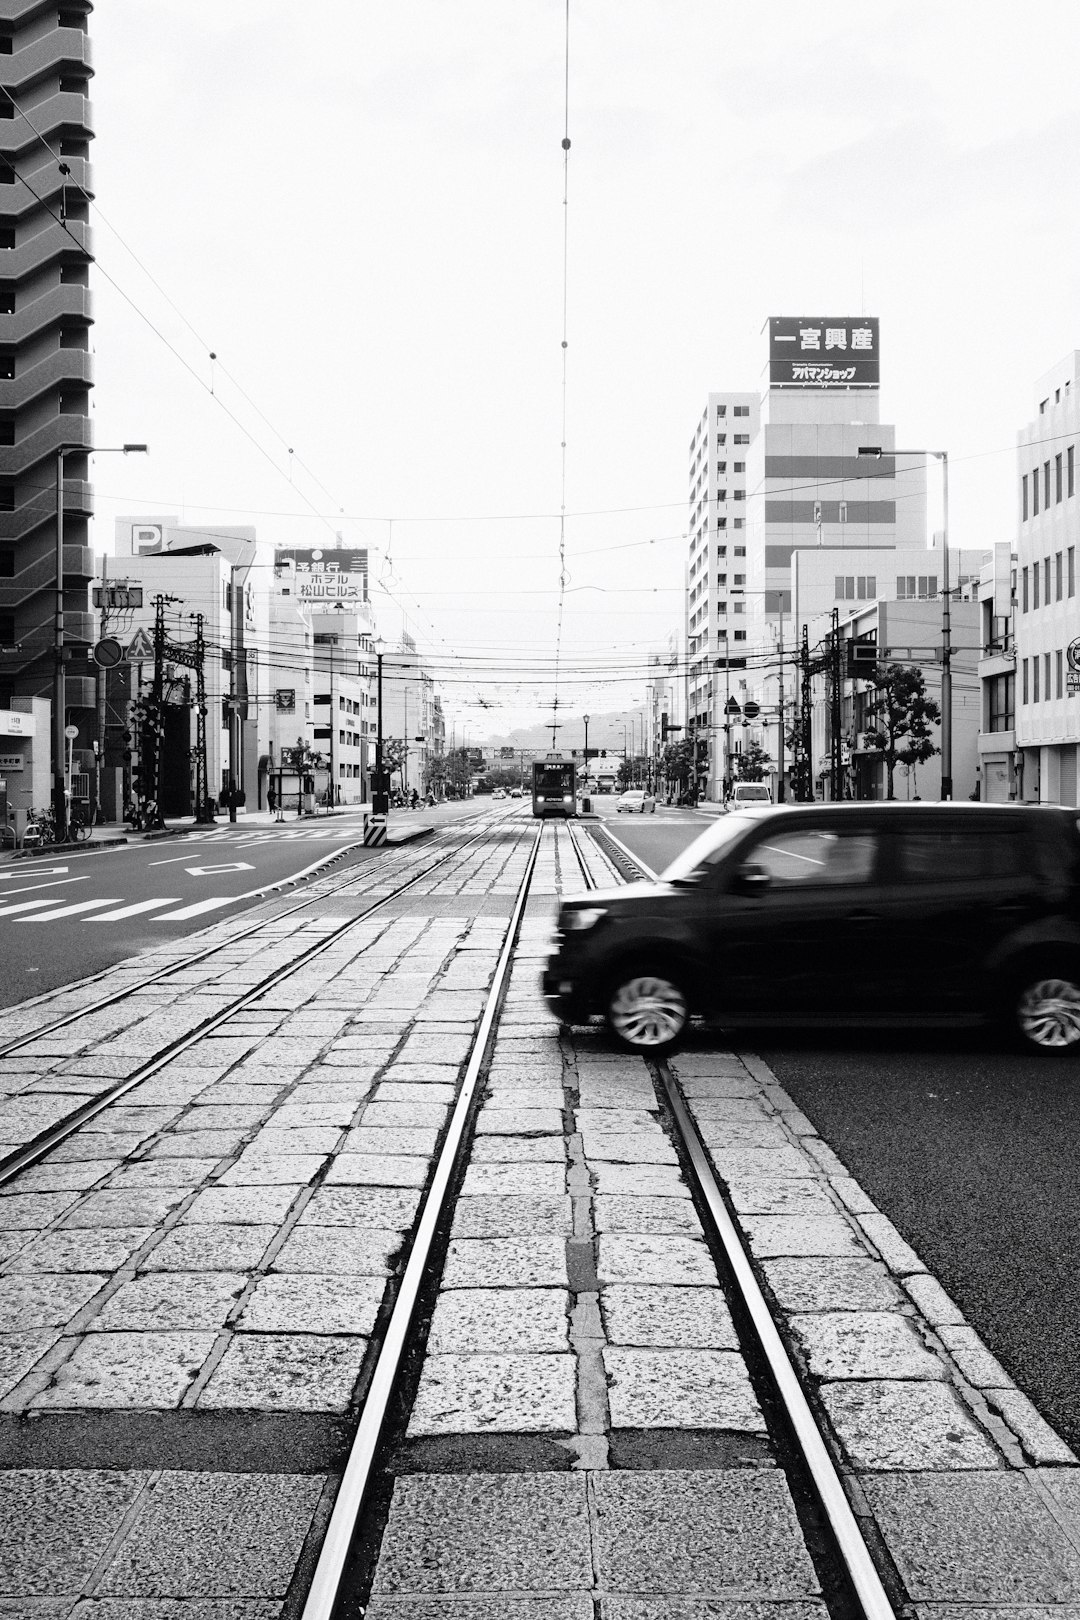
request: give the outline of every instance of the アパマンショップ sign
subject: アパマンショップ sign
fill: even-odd
[[[769,319],[769,386],[785,388],[876,388],[879,383],[879,322],[877,317],[774,317]]]

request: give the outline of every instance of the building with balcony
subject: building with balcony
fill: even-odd
[[[86,658],[94,630],[88,595],[94,569],[87,539],[92,506],[86,453],[92,444],[88,397],[92,383],[89,224],[91,115],[88,92],[92,69],[88,34],[89,0],[0,0],[0,707],[18,696],[51,695],[54,660],[57,482],[63,467],[64,522],[63,549],[64,637],[67,649],[66,700],[70,710],[94,709],[96,671]]]
[[[1078,805],[1077,749],[1080,744],[1080,606],[1077,578],[1077,555],[1080,544],[1080,492],[1077,463],[1080,446],[1080,351],[1073,351],[1037,382],[1034,417],[1019,436],[1018,457],[1015,634],[1015,793],[1021,800]]]

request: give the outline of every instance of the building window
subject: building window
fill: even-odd
[[[726,530],[727,520],[725,515],[717,518],[716,523],[716,527],[718,531]]]
[[[1028,521],[1028,482],[1027,475],[1024,475],[1021,480],[1022,496],[1022,521]]]
[[[988,682],[988,728],[990,732],[1011,731],[1015,726],[1014,704],[1015,686],[1015,677],[1012,673],[997,675]],[[1024,669],[1026,681],[1026,660]]]
[[[15,416],[0,415],[0,445],[10,446],[15,444]]]
[[[726,488],[717,490],[716,497],[717,501],[726,501],[726,494],[727,496]]]
[[[1040,565],[1036,561],[1032,566],[1032,606],[1033,610],[1037,610],[1040,605]]]
[[[1044,480],[1044,508],[1048,509],[1051,503],[1051,464],[1048,459],[1044,464],[1043,470]]]
[[[14,185],[16,177],[14,169],[9,164],[0,164],[0,185]]]
[[[736,502],[745,500],[745,489],[736,489],[734,492],[734,499]]]
[[[744,526],[744,520],[740,517],[735,517],[733,521],[733,525],[735,529],[742,529]]]
[[[737,642],[745,642],[747,638],[747,632],[744,630],[736,630],[734,633],[734,640]]]
[[[15,574],[15,551],[10,548],[0,548],[0,578],[13,578]]]
[[[1039,479],[1037,469],[1033,469],[1031,476],[1032,498],[1032,516],[1037,516],[1040,510],[1039,501]]]
[[[9,34],[0,34],[0,54],[13,54],[13,36]]]
[[[734,473],[745,473],[745,462],[736,461],[734,464]]]
[[[717,419],[722,420],[726,415],[726,405],[717,405]]]
[[[749,406],[743,405],[736,405],[732,413],[736,416],[749,417]]]
[[[716,443],[718,447],[722,447],[726,445],[726,434],[718,434],[716,437]]]
[[[1,220],[0,225],[0,249],[14,249],[16,245],[16,229],[15,222],[11,220]]]
[[[1054,654],[1055,697],[1060,698],[1064,695],[1063,688],[1063,654],[1061,650],[1057,650]]]
[[[734,434],[734,443],[737,445],[749,445],[750,442],[750,438],[749,434]]]
[[[745,558],[746,554],[746,550],[745,546],[737,546],[734,547],[734,556],[737,558],[741,557]]]
[[[1021,700],[1023,705],[1029,704],[1029,661],[1023,658],[1021,667],[1022,677],[1022,695]]]
[[[727,462],[717,462],[716,472],[719,477],[727,474]]]
[[[15,107],[12,101],[8,100],[4,100],[0,102],[0,119],[14,119],[15,115]]]
[[[733,602],[732,607],[734,614],[739,615],[745,613],[745,603],[741,600],[737,600]]]
[[[1075,576],[1075,547],[1069,547],[1067,553],[1067,594],[1071,599],[1075,594],[1076,587]]]
[[[1029,571],[1027,567],[1024,567],[1021,572],[1022,596],[1022,612],[1027,613],[1029,610]]]
[[[938,583],[937,576],[897,576],[896,585],[896,600],[934,600],[938,593]]]
[[[1063,496],[1063,458],[1060,453],[1055,456],[1055,503],[1061,503]]]
[[[835,576],[835,583],[834,596],[836,600],[848,600],[853,599],[854,587],[854,576]]]
[[[1051,654],[1047,652],[1043,655],[1044,663],[1044,678],[1045,700],[1049,702],[1051,695]]]
[[[1040,700],[1040,662],[1038,656],[1034,656],[1031,661],[1032,667],[1032,702],[1037,704]]]
[[[1062,552],[1057,552],[1055,559],[1055,601],[1061,601],[1063,597],[1063,556]]]
[[[1073,446],[1068,446],[1066,454],[1066,486],[1067,496],[1071,497],[1075,491],[1075,459]]]
[[[83,95],[87,94],[88,81],[85,77],[72,75],[61,75],[59,81],[59,89],[61,94],[70,94]]]
[[[11,483],[0,483],[0,512],[13,512],[15,508],[15,485]]]

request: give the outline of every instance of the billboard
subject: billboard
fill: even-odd
[[[879,318],[861,317],[774,317],[769,319],[769,386],[775,388],[876,388],[879,384]]]
[[[368,600],[368,549],[311,549],[277,548],[275,552],[275,572],[281,589],[315,605]]]

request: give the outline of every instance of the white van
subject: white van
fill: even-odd
[[[734,783],[725,803],[727,810],[736,810],[752,805],[770,805],[772,801],[772,792],[769,784],[762,782],[751,782],[742,781]]]

